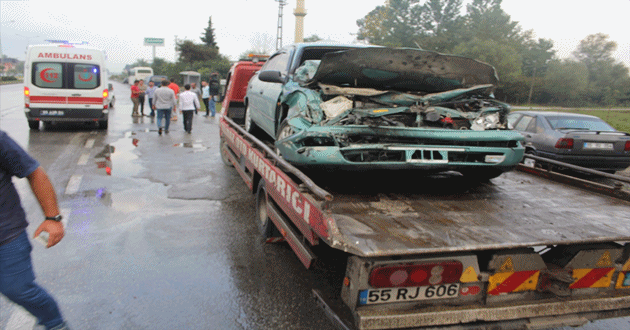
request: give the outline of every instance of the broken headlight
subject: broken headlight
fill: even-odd
[[[501,127],[500,116],[498,112],[486,115],[481,115],[474,120],[470,129],[479,131],[483,130],[492,129],[496,129]]]

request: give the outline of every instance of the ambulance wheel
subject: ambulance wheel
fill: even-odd
[[[106,130],[108,127],[108,121],[99,121],[98,124],[100,129],[102,129]]]
[[[28,121],[29,128],[32,130],[38,130],[39,128],[39,121],[35,121],[37,120],[33,121]]]
[[[229,159],[226,153],[229,152],[229,147],[227,143],[223,137],[221,137],[220,140],[220,148],[221,158],[224,164],[227,166],[233,167],[233,165]]]
[[[263,239],[266,239],[272,237],[281,236],[275,227],[268,215],[268,211],[266,206],[267,202],[267,196],[265,184],[264,180],[261,180],[258,186],[256,196],[256,216],[255,221]]]

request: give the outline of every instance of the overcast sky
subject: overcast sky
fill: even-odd
[[[157,47],[156,56],[173,62],[175,37],[200,42],[200,37],[211,15],[220,52],[234,59],[261,42],[267,41],[274,49],[278,19],[278,2],[271,0],[218,0],[167,2],[145,0],[141,1],[6,1],[0,2],[0,11],[2,54],[23,60],[27,44],[43,43],[47,39],[57,39],[87,41],[92,45],[107,50],[110,72],[120,72],[125,64],[130,64],[141,58],[151,61],[152,55],[151,47],[143,46],[143,37],[166,38],[166,47]],[[503,0],[503,9],[525,29],[533,29],[537,37],[553,39],[559,57],[566,58],[587,35],[602,32],[618,43],[616,57],[630,67],[630,30],[628,26],[630,0],[600,0],[596,2],[579,2],[566,0]],[[363,17],[377,6],[383,4],[385,0],[305,0],[307,10],[304,37],[315,34],[323,38],[341,42],[353,42],[357,30],[356,20]],[[291,44],[294,39],[295,18],[293,14],[296,0],[288,0],[288,5],[284,7],[283,45]]]

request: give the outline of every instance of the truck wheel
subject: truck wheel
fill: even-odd
[[[226,152],[229,152],[229,147],[227,143],[222,136],[220,139],[220,148],[221,158],[224,164],[227,166],[233,167],[233,165],[226,154]]]
[[[39,121],[35,121],[37,120],[33,121],[28,121],[29,128],[32,130],[38,130],[39,128]]]
[[[102,129],[106,130],[108,127],[108,121],[99,121],[98,124],[99,124],[99,128]]]
[[[266,239],[270,237],[278,236],[280,235],[274,235],[274,232],[277,232],[273,223],[269,217],[267,211],[266,202],[267,204],[267,197],[265,184],[264,180],[261,180],[258,186],[256,196],[256,215],[255,219],[256,225],[260,232],[262,237]]]

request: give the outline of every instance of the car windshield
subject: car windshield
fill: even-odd
[[[574,129],[581,130],[604,131],[615,131],[615,129],[600,119],[594,118],[577,117],[555,116],[546,117],[553,129]]]

